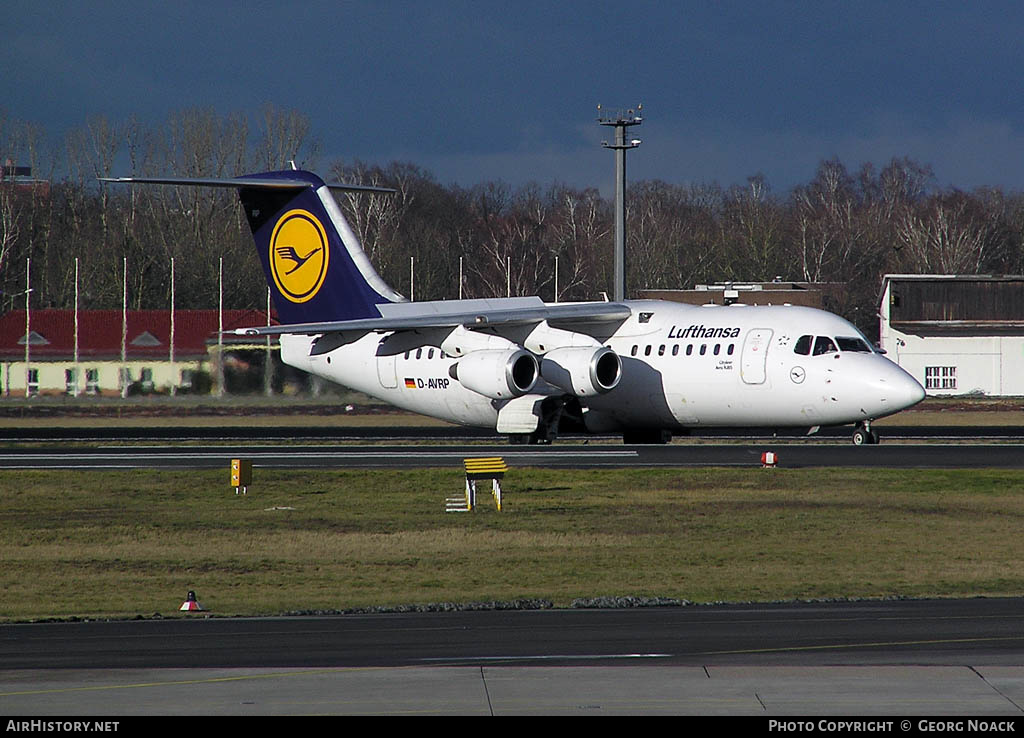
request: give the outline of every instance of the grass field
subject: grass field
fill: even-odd
[[[174,615],[190,589],[213,615],[250,615],[416,603],[505,601],[523,598],[545,599],[564,607],[574,599],[601,596],[667,597],[698,602],[850,597],[1024,595],[1024,471],[829,470],[619,470],[581,471],[513,469],[505,480],[504,511],[497,513],[487,497],[473,514],[445,514],[444,498],[462,491],[461,469],[405,471],[257,471],[248,496],[234,495],[225,470],[212,472],[0,472],[1,620]]]

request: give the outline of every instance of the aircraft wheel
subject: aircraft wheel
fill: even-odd
[[[873,432],[869,431],[862,427],[858,427],[853,433],[852,440],[854,445],[872,445],[877,443],[877,434]]]
[[[538,431],[530,435],[529,445],[549,445],[553,443],[554,438],[550,433]]]

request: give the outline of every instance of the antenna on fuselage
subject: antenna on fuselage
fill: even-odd
[[[610,115],[603,115],[600,103],[598,109],[598,124],[606,126],[613,126],[615,130],[615,142],[611,144],[602,140],[603,147],[615,150],[616,172],[615,235],[614,263],[615,261],[613,293],[615,302],[622,301],[626,298],[625,209],[625,192],[626,186],[625,163],[625,151],[640,145],[641,139],[626,140],[626,127],[642,124],[642,117],[640,113],[642,106],[638,104],[635,109],[619,110]]]

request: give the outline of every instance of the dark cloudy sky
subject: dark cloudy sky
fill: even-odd
[[[838,156],[850,169],[907,155],[934,168],[937,185],[968,189],[988,185],[1024,190],[1024,4],[973,2],[561,2],[423,1],[197,2],[4,0],[0,14],[0,108],[10,118],[36,123],[56,137],[97,113],[116,120],[132,115],[158,125],[173,111],[194,107],[255,114],[267,103],[308,115],[326,161],[355,159],[382,164],[400,158],[431,170],[442,183],[472,184],[489,180],[611,186],[613,161],[599,144],[609,133],[596,124],[596,107],[643,106],[644,124],[630,131],[644,142],[629,158],[629,177],[732,185],[762,172],[777,193],[810,179],[820,160]]]

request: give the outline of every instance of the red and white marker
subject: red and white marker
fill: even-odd
[[[186,600],[179,609],[181,611],[202,611],[205,609],[196,601],[196,596],[194,591],[189,591]]]
[[[777,455],[774,452],[769,451],[763,452],[761,457],[763,468],[773,468],[777,465],[778,459]]]

